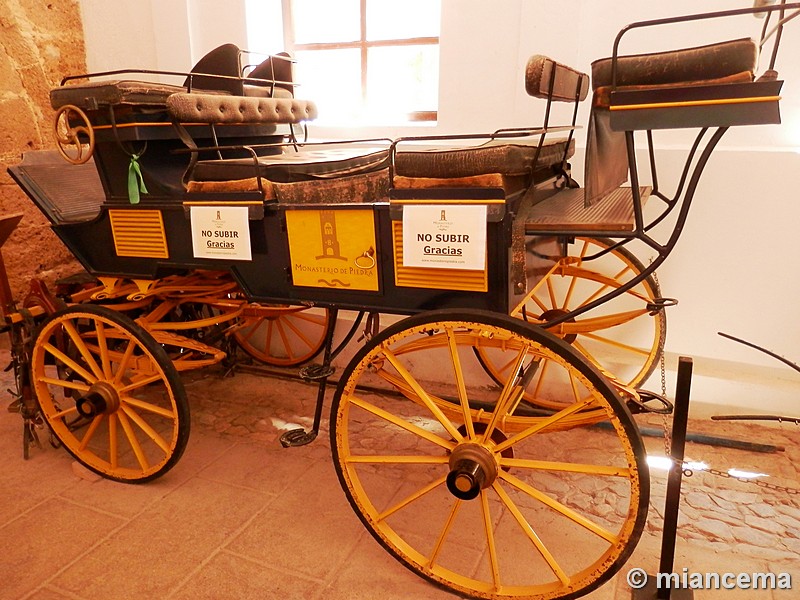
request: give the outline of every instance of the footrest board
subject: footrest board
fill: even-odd
[[[532,207],[526,225],[526,234],[555,233],[567,233],[571,231],[613,231],[628,232],[634,229],[633,195],[631,187],[620,187],[589,207],[585,207],[584,198],[585,189],[581,188],[565,189]],[[642,185],[639,189],[640,198],[643,206],[653,188]]]
[[[101,207],[105,199],[105,193],[93,159],[83,164],[76,165],[68,163],[54,150],[25,152],[22,163],[10,167],[8,171],[17,184],[21,187],[49,219],[53,224],[77,223],[91,220],[99,215]]]

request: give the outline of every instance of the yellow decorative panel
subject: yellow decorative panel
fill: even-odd
[[[286,210],[286,219],[293,284],[297,286],[369,291],[379,291],[379,283],[376,250],[374,215],[372,210],[355,210],[330,209],[326,210]]]
[[[439,268],[407,267],[403,266],[403,232],[402,221],[392,221],[393,231],[394,259],[395,271],[395,285],[399,287],[407,287],[482,292],[488,292],[488,279],[487,270],[462,270]]]
[[[135,210],[109,210],[108,214],[110,219],[116,254],[122,257],[169,258],[167,243],[161,211],[153,209],[137,209]]]

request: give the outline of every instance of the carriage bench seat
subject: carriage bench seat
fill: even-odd
[[[292,202],[303,201],[354,202],[374,200],[386,200],[384,192],[389,186],[403,188],[450,187],[500,187],[508,195],[529,187],[533,183],[550,179],[568,169],[565,161],[574,154],[574,142],[570,139],[547,139],[540,145],[541,135],[526,135],[519,131],[503,131],[484,144],[451,147],[456,141],[442,137],[438,147],[417,146],[415,142],[398,144],[391,156],[388,150],[361,150],[330,145],[309,150],[310,145],[295,153],[291,152],[259,158],[256,164],[248,159],[200,160],[194,167],[189,186],[189,192],[223,191],[226,187],[240,191],[248,185],[255,188],[262,177],[262,189],[266,187],[281,201]],[[589,80],[587,75],[542,55],[534,55],[526,62],[525,87],[529,95],[548,100],[578,102],[588,96]],[[193,110],[211,118],[229,119],[231,123],[255,107],[251,106],[225,106],[223,112],[213,117],[223,106],[217,97],[208,98],[209,106],[184,105],[184,96],[176,95],[169,98],[170,110],[182,119],[191,117]],[[393,172],[388,168],[393,159]]]
[[[199,91],[187,92],[185,87],[151,82],[124,80],[105,81],[64,85],[50,91],[51,106],[56,110],[70,104],[86,111],[96,111],[103,107],[129,107],[135,111],[139,120],[144,113],[150,120],[172,120],[183,123],[268,123],[275,124],[296,123],[317,118],[317,109],[313,102],[293,98],[290,92],[282,88],[272,88],[273,96],[268,98],[263,87],[245,85],[245,97],[218,91]]]
[[[251,159],[202,160],[197,163],[187,190],[191,193],[218,193],[256,190],[259,176],[266,198],[288,203],[311,203],[372,202],[387,200],[389,188],[476,187],[501,187],[508,196],[534,183],[554,177],[562,167],[562,161],[574,154],[574,141],[560,140],[546,141],[538,151],[538,136],[525,143],[508,143],[495,140],[482,145],[448,149],[397,150],[395,157],[393,181],[389,180],[389,150],[384,148],[308,146],[297,152],[289,150],[283,154],[261,157],[255,162]],[[534,168],[534,159],[541,166]]]
[[[611,109],[611,128],[618,130],[652,129],[757,124],[779,122],[777,95],[782,84],[769,77],[754,81],[758,52],[757,44],[750,37],[674,51],[616,57],[598,60],[592,64],[594,106]]]
[[[186,189],[189,194],[205,193],[218,194],[256,191],[261,186],[265,200],[276,200],[286,203],[301,203],[316,204],[350,202],[374,202],[388,198],[388,168],[389,148],[370,145],[351,144],[343,145],[306,145],[298,151],[288,150],[281,154],[259,156],[257,160],[250,159],[218,159],[197,161]]]
[[[747,37],[713,44],[671,51],[604,58],[592,63],[593,98],[587,138],[584,190],[572,194],[584,194],[582,199],[570,197],[568,203],[574,210],[564,211],[564,220],[559,223],[553,210],[534,219],[551,228],[569,229],[576,219],[598,229],[620,229],[619,223],[606,222],[600,215],[627,213],[624,231],[631,231],[633,223],[632,195],[629,188],[619,191],[628,178],[629,163],[625,131],[698,127],[723,127],[748,124],[779,122],[777,95],[781,83],[765,78],[754,80],[758,51],[756,43]],[[613,209],[602,210],[593,207],[596,203],[617,204]],[[579,214],[582,202],[585,214]]]

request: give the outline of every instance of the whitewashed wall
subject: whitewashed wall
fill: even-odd
[[[795,241],[800,220],[800,60],[800,22],[799,18],[788,26],[778,69],[785,81],[782,126],[743,127],[728,133],[712,159],[698,191],[696,202],[680,243],[659,274],[664,293],[681,301],[669,311],[668,358],[672,369],[676,355],[694,356],[696,374],[710,376],[709,383],[695,394],[703,401],[787,414],[800,412],[800,376],[762,355],[716,336],[719,329],[750,340],[800,362],[800,315],[796,309],[800,295],[800,262]],[[528,56],[539,52],[588,72],[592,60],[610,54],[615,34],[628,23],[680,14],[749,6],[747,0],[675,0],[659,3],[630,0],[443,0],[439,121],[436,127],[383,130],[311,130],[317,136],[350,137],[484,131],[500,127],[538,124],[542,106],[525,95],[521,78]],[[115,0],[82,0],[89,69],[98,70],[133,66],[183,71],[207,51],[226,41],[248,48],[244,0]],[[622,52],[649,52],[758,34],[761,22],[750,16],[720,22],[664,27],[631,33],[623,39]],[[658,135],[662,186],[669,183],[682,164],[681,157],[692,138],[681,130]],[[784,392],[762,386],[780,382]],[[578,120],[585,124],[587,115],[585,106]],[[580,181],[580,155],[574,163]]]

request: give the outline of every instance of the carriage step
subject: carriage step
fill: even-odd
[[[330,365],[320,364],[312,364],[304,367],[299,370],[299,375],[302,380],[307,382],[314,381],[318,381],[326,379],[335,372],[335,368]]]
[[[284,448],[301,446],[306,445],[315,440],[318,434],[318,431],[313,429],[308,431],[301,428],[285,432],[284,434],[280,436],[280,443]]]
[[[529,219],[526,223],[526,234],[562,233],[588,231],[607,232],[613,231],[628,232],[634,229],[633,193],[631,187],[620,187],[587,208],[584,202],[585,188],[567,188],[557,193],[531,208]],[[648,186],[641,186],[639,191],[642,207],[653,189]]]

